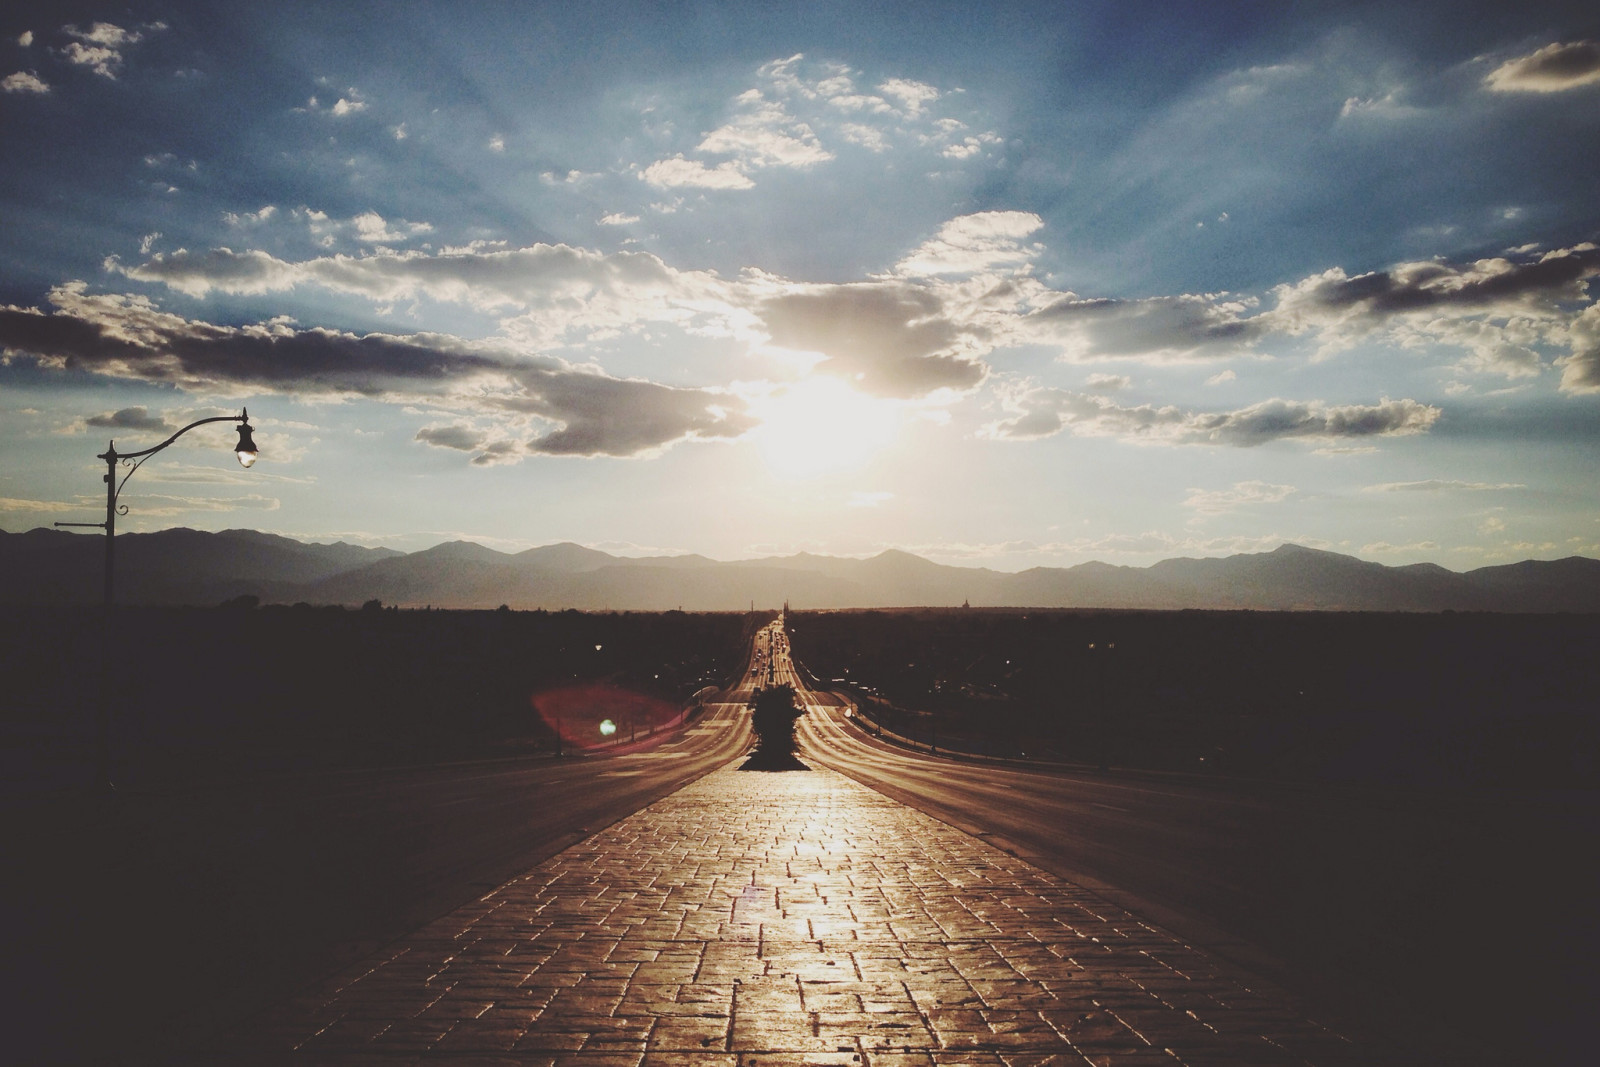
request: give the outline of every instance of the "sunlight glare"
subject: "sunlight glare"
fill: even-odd
[[[775,474],[798,479],[859,467],[892,441],[901,415],[895,403],[863,395],[837,379],[817,376],[786,387],[753,404],[762,424],[755,433],[767,465]]]

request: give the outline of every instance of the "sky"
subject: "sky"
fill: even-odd
[[[192,430],[126,483],[118,531],[239,528],[413,550],[460,538],[508,551],[567,540],[626,555],[696,552],[720,559],[908,550],[939,562],[1007,569],[1267,551],[1288,540],[1390,564],[1433,562],[1452,569],[1600,552],[1600,17],[1592,3],[850,3],[832,4],[236,3],[5,4],[0,23],[0,530],[104,518],[101,451],[145,449],[192,420],[248,410],[262,458],[250,471],[236,465],[227,423]]]

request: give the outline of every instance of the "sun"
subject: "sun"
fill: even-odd
[[[782,387],[751,405],[762,423],[752,436],[758,442],[768,468],[776,474],[792,478],[806,478],[858,468],[894,439],[901,415],[896,404],[859,393],[840,380],[818,376]]]

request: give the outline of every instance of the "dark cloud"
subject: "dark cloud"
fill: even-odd
[[[1441,414],[1439,409],[1411,400],[1384,400],[1372,405],[1343,405],[1272,399],[1234,411],[1215,413],[1185,411],[1174,406],[1122,406],[1107,397],[1050,388],[1037,388],[1010,397],[1008,405],[1017,415],[988,427],[987,436],[1008,439],[1034,439],[1068,430],[1080,436],[1105,436],[1177,444],[1204,444],[1250,447],[1284,439],[1322,440],[1404,435],[1426,432]]]
[[[163,417],[151,415],[146,407],[136,406],[91,416],[84,421],[87,427],[139,430],[168,433],[175,429]]]
[[[964,391],[979,385],[988,373],[984,362],[968,354],[967,345],[978,340],[980,330],[953,322],[938,295],[916,286],[891,283],[866,283],[818,287],[765,300],[757,310],[775,346],[822,353],[825,357],[815,370],[845,379],[863,391],[882,396],[917,398],[943,388]]]
[[[642,380],[620,379],[587,372],[557,372],[529,367],[516,375],[524,395],[499,402],[504,408],[561,421],[564,427],[528,444],[529,451],[555,455],[631,455],[653,450],[683,438],[733,438],[753,427],[756,421],[744,413],[744,404],[735,398],[697,389],[676,388]]]
[[[737,437],[753,424],[738,398],[709,390],[669,387],[646,381],[614,378],[551,358],[528,356],[443,335],[359,335],[323,329],[297,330],[279,325],[228,327],[194,321],[161,311],[137,297],[87,295],[79,282],[51,293],[58,310],[49,315],[32,308],[0,307],[0,346],[7,358],[30,357],[43,365],[79,369],[104,375],[170,384],[192,391],[259,392],[299,395],[355,395],[394,400],[425,398],[437,405],[535,414],[562,427],[527,446],[531,451],[563,455],[636,455],[687,438]],[[479,449],[501,460],[516,455],[516,449],[466,440],[457,426],[419,433],[418,440],[448,448]]]
[[[485,438],[482,433],[464,425],[452,425],[441,427],[425,427],[418,430],[414,439],[433,446],[463,451],[474,451],[482,445]]]
[[[1068,357],[1087,359],[1127,357],[1177,360],[1234,356],[1253,345],[1270,327],[1262,317],[1244,318],[1244,304],[1194,295],[1185,295],[1134,300],[1082,299],[1070,294],[1027,316],[1026,323],[1033,329],[1064,343]]]
[[[1377,318],[1402,313],[1448,309],[1476,312],[1491,310],[1512,311],[1527,307],[1543,309],[1556,302],[1584,299],[1583,282],[1600,272],[1600,247],[1582,245],[1529,260],[1492,259],[1463,266],[1439,262],[1413,263],[1349,278],[1337,270],[1307,279],[1296,286],[1280,288],[1280,312],[1315,317],[1318,312],[1353,313]]]

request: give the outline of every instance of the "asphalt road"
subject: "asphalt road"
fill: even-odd
[[[1300,993],[1328,1017],[1414,1049],[1419,1062],[1581,1062],[1597,980],[1595,959],[1600,943],[1592,903],[1598,884],[1586,847],[1600,829],[1600,807],[1592,793],[1539,791],[1454,793],[1344,788],[1113,770],[1104,772],[933,756],[879,740],[847,713],[847,699],[810,690],[777,635],[768,669],[772,681],[794,685],[809,710],[798,726],[802,759],[843,773],[1082,885],[1209,950]]]

